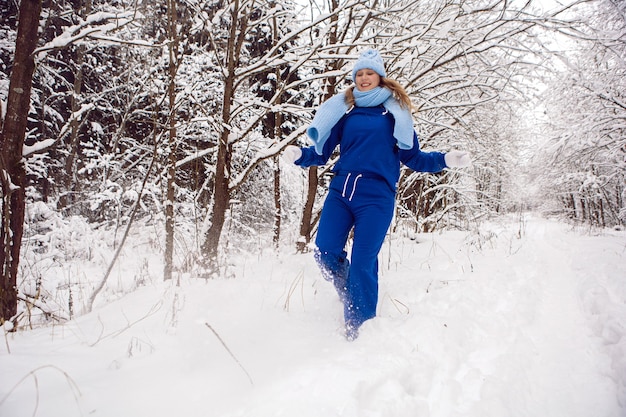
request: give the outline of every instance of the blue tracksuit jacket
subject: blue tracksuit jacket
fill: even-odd
[[[303,167],[326,164],[336,147],[340,146],[340,157],[333,170],[335,174],[323,207],[316,239],[317,250],[315,256],[325,279],[333,282],[344,304],[344,313],[347,329],[355,331],[365,321],[375,316],[378,296],[378,265],[377,258],[394,213],[395,197],[401,162],[413,170],[421,172],[438,172],[446,168],[443,152],[422,152],[419,148],[418,138],[415,134],[413,146],[409,151],[399,149],[393,136],[394,118],[383,106],[372,107],[355,107],[342,118],[333,128],[328,139],[324,145],[322,155],[317,154],[313,146],[302,149],[303,154],[295,163]],[[345,249],[349,233],[354,227],[354,236],[349,263]]]

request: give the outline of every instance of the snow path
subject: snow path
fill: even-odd
[[[343,339],[341,306],[331,285],[320,279],[311,255],[262,256],[237,260],[231,267],[238,279],[211,280],[185,279],[180,287],[156,282],[65,325],[8,335],[7,343],[12,353],[0,352],[0,415],[15,417],[34,415],[68,417],[76,415],[110,416],[297,417],[539,417],[623,417],[626,413],[626,282],[626,233],[612,232],[597,236],[570,230],[566,225],[531,218],[483,228],[479,234],[454,232],[389,239],[381,254],[380,299],[378,317],[364,325],[359,339],[351,343]],[[33,413],[36,398],[39,402],[38,412]]]

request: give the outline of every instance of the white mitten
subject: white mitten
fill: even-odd
[[[302,154],[302,150],[299,147],[291,145],[288,145],[285,149],[281,155],[284,161],[285,161],[292,164],[296,161],[301,158]]]
[[[451,150],[450,152],[446,153],[444,157],[447,167],[452,168],[460,168],[467,167],[471,165],[471,161],[470,156],[468,152],[455,150]]]

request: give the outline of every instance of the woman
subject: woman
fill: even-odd
[[[307,133],[314,145],[305,149],[289,145],[283,153],[284,159],[303,167],[325,164],[336,147],[340,145],[340,156],[333,170],[334,174],[322,211],[316,238],[315,258],[325,279],[333,283],[343,303],[347,339],[353,341],[358,335],[358,328],[367,320],[375,317],[378,297],[378,255],[394,213],[395,197],[401,162],[413,170],[421,172],[438,172],[447,167],[464,167],[470,164],[469,154],[455,150],[448,153],[420,151],[417,136],[413,128],[410,98],[400,84],[387,78],[382,58],[376,50],[370,49],[361,54],[352,71],[354,86],[328,100],[320,106]],[[354,232],[350,263],[345,248],[349,234],[353,228]]]

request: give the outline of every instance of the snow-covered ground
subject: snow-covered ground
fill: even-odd
[[[116,271],[92,312],[67,322],[6,334],[0,350],[0,415],[6,417],[37,416],[170,417],[174,416],[267,417],[622,417],[626,415],[626,232],[577,230],[566,225],[528,215],[523,221],[507,219],[481,228],[481,233],[450,232],[388,238],[380,257],[381,273],[378,317],[364,325],[358,340],[349,343],[342,335],[342,308],[332,286],[320,278],[311,254],[263,253],[234,259],[228,274],[236,278],[207,280],[184,276],[179,284],[162,282],[143,265]],[[137,254],[125,252],[125,262],[145,262],[144,248],[137,248]],[[82,274],[85,281],[100,279],[104,272]],[[124,293],[115,289],[126,285],[137,287]]]

